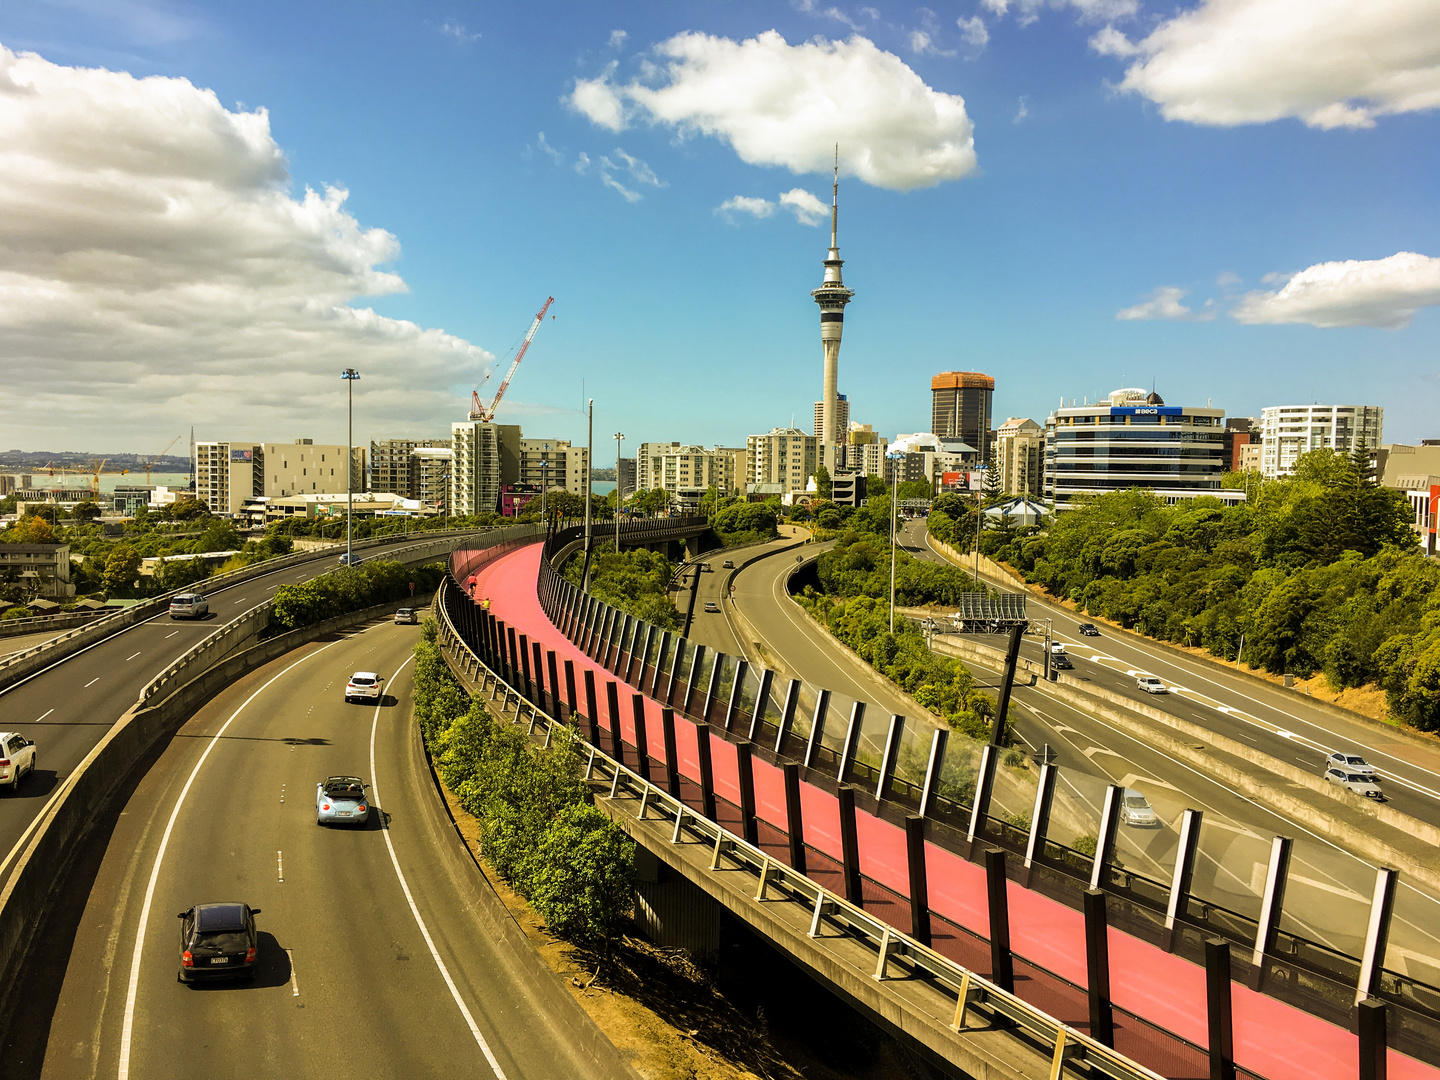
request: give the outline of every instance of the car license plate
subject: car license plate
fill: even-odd
[[[229,963],[230,958],[222,956],[223,957],[214,957],[210,958],[210,963],[213,965],[223,965]]]
[[[336,816],[341,817],[346,817],[351,816],[351,811],[336,811]]]

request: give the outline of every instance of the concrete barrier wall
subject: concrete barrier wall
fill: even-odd
[[[61,884],[88,832],[106,813],[117,791],[164,740],[168,739],[208,700],[243,676],[295,648],[338,631],[393,612],[399,602],[389,602],[272,638],[207,668],[209,657],[200,654],[186,668],[193,677],[156,704],[137,703],[119,720],[63,782],[42,813],[0,892],[0,985],[7,988],[0,1002],[0,1014],[8,1014],[17,973],[55,889]]]
[[[314,552],[306,552],[263,562],[162,594],[28,650],[0,663],[0,689],[7,688],[109,636],[156,615],[168,607],[169,599],[175,592],[188,591],[210,592],[282,569],[318,559]],[[448,555],[458,537],[469,535],[471,531],[458,531],[418,542],[415,546],[393,553],[409,565]],[[394,537],[354,544],[355,549],[374,547],[394,542]]]

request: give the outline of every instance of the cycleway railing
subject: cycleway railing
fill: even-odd
[[[577,728],[546,711],[526,693],[495,671],[471,646],[455,626],[454,616],[465,602],[456,583],[447,580],[435,602],[443,645],[459,653],[461,669],[478,683],[477,692],[489,701],[500,716],[518,724],[528,721],[528,734],[549,743],[560,739],[573,740],[585,763],[585,776],[596,788],[613,802],[623,797],[638,799],[637,821],[653,817],[673,824],[670,843],[699,842],[712,848],[711,870],[736,869],[755,877],[754,902],[790,901],[804,906],[810,917],[809,937],[818,938],[827,925],[864,944],[874,953],[875,965],[859,972],[883,983],[893,963],[907,969],[909,977],[954,998],[952,1030],[965,1031],[970,1009],[986,1015],[991,1023],[1008,1023],[1051,1055],[1051,1077],[1058,1077],[1065,1066],[1087,1066],[1093,1075],[1123,1080],[1163,1080],[1158,1074],[1037,1008],[983,976],[946,957],[765,852],[760,846],[728,829],[585,739]],[[571,718],[597,719],[584,717],[572,708]]]

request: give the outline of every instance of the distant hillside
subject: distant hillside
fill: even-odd
[[[104,469],[108,472],[126,469],[143,474],[148,456],[131,453],[97,453],[66,451],[33,451],[9,450],[0,452],[0,472],[10,473],[39,471],[48,464],[71,469],[91,469],[94,461],[105,460]],[[189,459],[183,456],[163,455],[151,464],[152,473],[188,473],[191,469]]]

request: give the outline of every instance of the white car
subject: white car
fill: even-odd
[[[1164,694],[1168,693],[1168,688],[1159,678],[1149,675],[1142,675],[1137,678],[1137,685],[1139,689],[1151,694]]]
[[[16,732],[0,733],[0,785],[8,785],[12,793],[17,791],[22,777],[32,774],[36,767],[37,756],[35,744]]]
[[[368,701],[379,702],[382,697],[382,678],[375,672],[356,672],[350,678],[346,685],[345,692],[345,701]]]
[[[200,619],[206,617],[209,613],[208,602],[202,595],[195,593],[187,593],[174,596],[170,602],[168,613],[171,619],[184,618]]]
[[[1328,768],[1324,774],[1327,781],[1344,787],[1355,794],[1374,799],[1378,801],[1383,800],[1383,794],[1379,786],[1372,778],[1359,773],[1350,772],[1335,768]]]
[[[1381,779],[1375,766],[1371,765],[1358,755],[1335,752],[1328,756],[1326,762],[1326,769],[1334,769],[1348,773],[1356,773],[1378,783]]]
[[[1153,808],[1141,791],[1127,788],[1123,793],[1121,801],[1121,819],[1127,825],[1142,827],[1154,827],[1159,825],[1160,821]]]
[[[1062,642],[1052,640],[1049,646],[1050,653],[1054,655],[1066,654],[1066,645]]]

